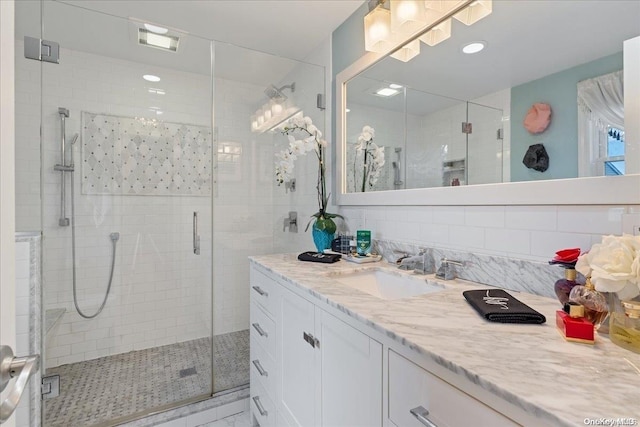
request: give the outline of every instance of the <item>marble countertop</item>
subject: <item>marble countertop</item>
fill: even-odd
[[[567,426],[585,425],[585,419],[604,419],[633,418],[640,423],[640,355],[618,347],[605,336],[597,336],[595,345],[569,343],[559,334],[555,325],[555,313],[560,307],[557,300],[530,294],[508,291],[514,296],[546,316],[547,322],[542,325],[499,324],[486,321],[469,306],[462,295],[463,290],[489,287],[459,280],[443,281],[424,275],[426,281],[436,281],[446,287],[444,291],[398,300],[384,300],[337,283],[333,278],[342,273],[382,267],[403,275],[396,267],[383,262],[358,265],[344,261],[331,264],[300,262],[293,253],[250,257],[252,261],[289,283],[338,309],[342,312],[419,353],[552,425]]]

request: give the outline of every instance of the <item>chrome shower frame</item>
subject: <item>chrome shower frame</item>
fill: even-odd
[[[70,226],[70,221],[66,214],[66,179],[65,172],[73,172],[75,165],[66,163],[66,120],[69,116],[69,110],[60,106],[58,109],[58,113],[60,117],[61,125],[61,139],[60,162],[61,163],[54,166],[54,171],[61,171],[61,183],[60,216],[58,224],[60,226]]]

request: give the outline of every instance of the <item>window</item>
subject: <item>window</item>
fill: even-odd
[[[625,152],[624,131],[618,128],[612,126],[608,126],[606,136],[607,134],[606,151],[605,155],[603,158],[603,163],[604,175],[610,176],[617,175],[624,175],[625,171],[625,165],[624,156]]]

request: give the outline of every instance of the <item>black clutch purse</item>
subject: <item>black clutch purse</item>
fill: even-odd
[[[327,254],[316,252],[308,251],[310,252],[304,252],[298,255],[298,260],[303,261],[311,262],[330,263],[335,263],[341,259],[341,255],[337,254]]]
[[[546,320],[545,316],[523,303],[505,291],[500,289],[486,289],[484,290],[476,290],[464,291],[463,295],[469,304],[482,316],[486,319],[493,322],[508,323],[535,324],[544,324]]]

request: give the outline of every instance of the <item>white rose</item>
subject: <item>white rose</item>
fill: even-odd
[[[638,285],[640,267],[638,265],[640,261],[636,261],[637,257],[640,256],[640,239],[633,236],[626,235],[624,236],[604,236],[601,244],[595,244],[586,256],[588,264],[591,269],[591,279],[597,290],[607,292],[620,292],[630,283]],[[584,268],[583,263],[579,267]]]

